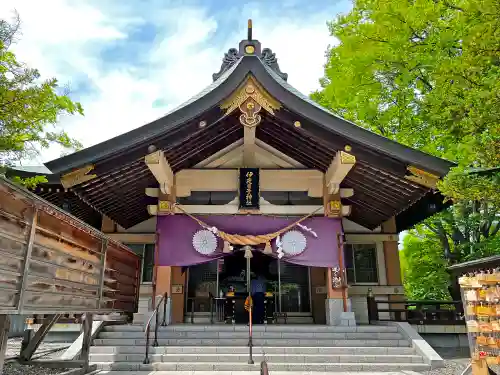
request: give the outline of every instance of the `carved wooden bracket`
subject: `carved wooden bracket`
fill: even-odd
[[[87,174],[94,169],[94,165],[88,165],[86,166],[68,173],[62,176],[60,180],[63,187],[67,189],[80,184],[92,180],[98,176],[95,174]]]
[[[346,152],[342,151],[338,151],[336,155],[332,161],[325,175],[325,183],[328,190],[329,194],[334,194],[338,193],[340,189],[340,185],[349,172],[354,166],[356,162],[355,156]]]
[[[413,166],[408,166],[407,169],[411,174],[404,177],[408,180],[414,182],[418,184],[432,189],[436,188],[437,183],[440,177],[433,174],[417,168]]]
[[[170,194],[174,183],[174,175],[170,166],[164,155],[163,151],[159,150],[149,154],[145,156],[145,162],[148,167],[158,182],[161,192],[165,194]]]

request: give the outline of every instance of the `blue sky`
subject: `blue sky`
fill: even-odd
[[[73,136],[89,146],[140,126],[161,116],[210,84],[212,73],[219,71],[223,53],[246,37],[247,18],[253,18],[254,37],[277,54],[281,70],[289,74],[289,82],[301,91],[307,94],[318,87],[318,80],[323,73],[324,55],[328,45],[336,42],[329,34],[326,22],[351,9],[351,2],[347,0],[325,2],[320,0],[244,1],[213,0],[209,1],[124,0],[1,0],[0,5],[0,18],[10,17],[15,8],[22,19],[22,36],[14,47],[19,59],[40,70],[43,77],[56,77],[70,89],[72,98],[81,102],[85,111],[85,116],[62,118],[59,124]],[[55,147],[44,152],[37,162],[46,161],[60,156],[61,150]]]

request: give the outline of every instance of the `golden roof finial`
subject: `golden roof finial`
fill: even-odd
[[[252,21],[250,18],[248,21],[248,35],[247,40],[252,40]]]

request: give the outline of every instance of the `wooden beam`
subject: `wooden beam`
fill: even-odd
[[[155,234],[151,233],[113,233],[111,234],[106,234],[107,236],[116,241],[123,243],[132,243],[147,244],[151,244],[155,243]]]
[[[318,198],[322,196],[323,190],[323,172],[310,169],[308,170],[260,170],[260,177],[261,191],[307,191],[309,196]]]
[[[348,198],[353,196],[354,194],[354,189],[350,188],[341,188],[340,191],[340,197],[343,198]]]
[[[260,208],[259,213],[269,215],[306,215],[316,211],[318,215],[323,214],[323,211],[320,206],[312,205],[300,205],[296,206],[284,205],[274,205],[261,198],[260,201]],[[181,208],[188,213],[193,214],[208,214],[231,215],[240,213],[238,199],[236,199],[225,205],[185,205]],[[151,205],[147,207],[151,215],[161,215],[162,213],[157,205]],[[177,206],[173,213],[184,213]]]
[[[242,153],[243,142],[242,138],[236,142],[228,146],[222,150],[217,152],[203,161],[197,164],[194,168],[216,168],[223,167],[227,163],[231,161],[240,157]]]
[[[243,156],[243,165],[246,167],[256,167],[256,146],[255,142],[256,138],[256,126],[251,127],[247,126],[244,126],[244,133]]]
[[[260,169],[260,191],[307,191],[309,196],[318,198],[323,196],[323,192],[324,176],[322,172],[315,170],[294,170],[272,169]],[[238,191],[238,170],[234,169],[191,169],[189,170],[182,170],[175,174],[176,188],[176,195],[179,197],[185,197],[190,196],[192,191]]]
[[[325,182],[328,189],[328,194],[335,194],[339,192],[341,183],[353,167],[356,161],[355,156],[343,151],[338,151],[336,155],[330,165],[325,175]]]
[[[398,234],[373,233],[345,233],[346,242],[351,244],[355,243],[359,243],[364,244],[372,242],[395,241],[399,240]]]
[[[160,189],[163,194],[171,194],[172,188],[174,181],[174,175],[172,170],[169,164],[164,155],[163,151],[159,150],[145,156],[145,162],[148,167],[159,183]]]

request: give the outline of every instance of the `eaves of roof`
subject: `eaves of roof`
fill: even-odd
[[[335,134],[404,162],[431,172],[435,173],[441,177],[447,174],[453,163],[424,153],[398,143],[369,131],[335,115],[295,89],[267,66],[256,56],[243,56],[214,82],[203,91],[163,117],[139,128],[96,145],[80,151],[49,162],[45,164],[53,173],[58,174],[92,163],[123,152],[130,148],[154,138],[164,133],[177,129],[190,120],[216,106],[237,89],[248,75],[253,75],[269,94],[290,110],[315,124]]]

